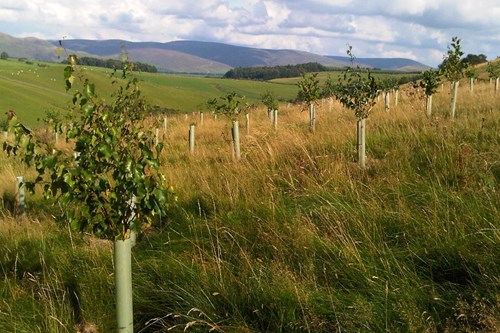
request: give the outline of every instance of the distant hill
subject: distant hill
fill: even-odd
[[[0,52],[6,51],[11,57],[20,58],[24,58],[46,60],[53,61],[57,60],[57,54],[53,45],[51,42],[42,40],[35,38],[17,38],[1,33],[0,34]]]
[[[316,62],[329,67],[343,67],[349,64],[349,59],[345,57],[327,56],[296,50],[279,50],[252,48],[212,42],[188,41],[176,41],[164,43],[154,42],[132,42],[121,40],[64,40],[64,46],[69,52],[92,57],[112,58],[116,59],[122,50],[126,50],[134,61],[155,65],[160,71],[173,72],[213,74],[223,74],[232,68],[239,67],[292,65]],[[22,57],[39,60],[57,61],[56,47],[59,46],[58,41],[46,41],[34,38],[16,38],[0,33],[0,51],[6,51],[11,57]],[[394,58],[358,58],[357,62],[361,66],[372,67],[384,69],[420,71],[429,67],[410,59]]]
[[[430,68],[430,66],[423,65],[422,63],[410,59],[404,58],[355,58],[356,62],[371,68],[377,68],[389,70],[414,71],[419,71],[424,70]],[[339,56],[328,56],[329,58],[334,59],[340,61],[349,62],[351,58]]]

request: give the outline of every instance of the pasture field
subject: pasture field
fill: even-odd
[[[162,128],[163,115],[156,115],[149,120],[151,128],[160,127],[160,139],[164,144],[162,171],[174,187],[178,198],[168,214],[142,233],[133,252],[134,320],[136,332],[494,332],[500,330],[500,96],[494,96],[491,84],[479,83],[471,95],[465,82],[461,83],[455,120],[449,119],[450,93],[448,84],[434,96],[433,116],[427,119],[423,97],[402,91],[397,105],[385,112],[382,98],[367,121],[367,168],[361,171],[356,163],[356,117],[335,101],[318,101],[316,133],[309,132],[308,114],[301,106],[281,104],[275,130],[262,106],[251,112],[248,133],[241,118],[242,158],[234,161],[231,151],[230,119],[205,113],[203,125],[197,113],[169,115],[167,133]],[[67,226],[55,225],[51,216],[62,207],[42,199],[40,194],[27,196],[28,212],[24,217],[13,214],[16,193],[15,176],[35,177],[34,171],[0,152],[0,225],[3,229],[0,235],[0,332],[85,332],[114,332],[114,315],[112,242],[73,233]],[[176,85],[161,76],[142,74],[144,95],[151,96],[163,90],[148,91],[146,87],[171,85],[172,89],[184,86],[186,97],[194,82],[178,80]],[[196,123],[195,154],[188,153],[187,132],[191,123]],[[61,140],[54,148],[71,153],[72,145]],[[252,91],[254,82],[237,82],[239,89]]]
[[[393,79],[398,80],[401,78],[413,78],[418,74],[410,73],[397,72],[391,73],[379,73],[375,71],[372,74],[375,79],[380,80]],[[321,84],[326,81],[329,76],[336,84],[339,78],[343,75],[341,71],[333,71],[331,72],[319,72],[317,77]],[[283,84],[294,85],[302,78],[296,77],[294,78],[282,78],[270,80],[270,82]]]
[[[171,111],[190,113],[206,109],[205,102],[215,97],[223,96],[232,91],[246,97],[250,103],[258,103],[262,94],[268,90],[273,92],[280,101],[289,101],[295,99],[297,95],[298,89],[295,85],[299,78],[273,80],[268,82],[241,80],[167,74],[137,73],[137,77],[141,82],[141,89],[151,104]],[[0,110],[13,109],[25,124],[32,126],[39,126],[43,123],[37,119],[44,119],[47,112],[65,114],[72,95],[64,91],[63,74],[63,64],[23,61],[13,59],[0,61]],[[89,79],[95,83],[97,90],[104,97],[109,96],[112,90],[108,77],[113,70],[94,67],[83,67],[82,70]],[[383,74],[382,78],[393,77],[398,78],[407,74]],[[327,73],[320,73],[319,78],[322,83],[327,78]],[[332,77],[336,78],[339,72],[332,72]]]
[[[64,90],[63,69],[65,65],[52,63],[28,62],[10,59],[0,61],[0,109],[4,110],[11,109],[15,110],[21,120],[31,126],[42,125],[37,119],[42,119],[48,111],[63,114],[67,110],[71,95]],[[267,89],[273,91],[280,100],[290,100],[296,97],[297,90],[296,86],[263,82],[175,75],[163,74],[138,73],[137,77],[141,82],[140,87],[150,103],[172,111],[185,112],[189,113],[202,110],[209,99],[224,95],[229,92],[234,91],[247,97],[249,102],[256,103]],[[88,78],[95,83],[97,90],[104,97],[109,96],[112,90],[108,77],[113,70],[93,67],[84,67],[83,71]]]

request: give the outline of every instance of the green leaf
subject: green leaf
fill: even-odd
[[[156,188],[153,192],[155,196],[158,203],[163,203],[167,202],[168,196],[168,191],[165,189]]]

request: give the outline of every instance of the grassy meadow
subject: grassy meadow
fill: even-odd
[[[64,84],[63,69],[65,65],[60,64],[25,61],[20,61],[16,59],[0,60],[0,110],[6,110],[11,109],[15,111],[22,122],[30,126],[43,126],[42,120],[48,112],[65,114],[71,100],[72,95],[64,91]],[[137,78],[141,81],[140,87],[150,104],[172,111],[192,113],[204,109],[207,101],[212,98],[225,95],[229,92],[234,91],[241,95],[246,96],[251,103],[257,103],[264,92],[268,90],[273,91],[280,100],[290,100],[296,98],[297,90],[293,83],[283,84],[267,82],[252,81],[164,74],[138,73]],[[94,67],[81,67],[82,71],[86,77],[96,85],[96,89],[103,98],[107,97],[113,90],[109,78],[113,70]]]
[[[272,91],[280,101],[294,100],[298,94],[296,85],[298,78],[272,80],[268,82],[217,78],[156,73],[136,73],[137,78],[141,81],[140,87],[150,104],[176,113],[191,113],[206,109],[205,102],[215,97],[223,96],[230,92],[234,91],[240,95],[245,96],[250,103],[259,103],[261,95],[267,91]],[[0,60],[0,110],[14,110],[22,122],[30,126],[42,126],[47,113],[65,115],[72,97],[70,93],[65,93],[64,84],[63,69],[65,65],[53,63],[22,61],[16,59]],[[95,84],[100,96],[106,98],[113,90],[110,84],[109,76],[113,70],[97,67],[82,67],[81,72]],[[401,73],[399,74],[376,74],[377,78],[393,77],[397,79],[403,76],[414,76]],[[327,73],[320,73],[318,78],[322,83],[327,77]],[[331,72],[332,78],[336,79],[340,72]]]
[[[157,122],[164,145],[162,170],[176,190],[178,198],[168,215],[143,233],[133,251],[134,316],[135,332],[499,332],[500,323],[500,96],[494,96],[491,84],[479,83],[471,95],[464,79],[460,89],[455,120],[449,119],[450,93],[448,84],[435,95],[432,119],[425,117],[424,98],[402,88],[398,105],[385,112],[382,98],[367,121],[367,168],[361,171],[356,163],[355,116],[334,101],[320,101],[317,105],[316,133],[309,132],[308,113],[299,105],[281,104],[276,131],[262,106],[251,112],[249,129],[241,118],[242,160],[233,160],[231,148],[230,119],[206,113],[202,124],[198,113],[168,115],[168,130],[162,131],[163,115],[150,120],[152,129]],[[62,207],[43,200],[39,194],[27,197],[28,213],[25,217],[14,214],[16,185],[15,176],[34,177],[34,172],[1,152],[0,157],[1,210],[0,257],[1,277],[0,332],[112,332],[114,328],[114,300],[112,243],[87,235],[74,234],[67,226],[55,225],[51,215]],[[162,98],[165,102],[191,95],[194,83],[179,79],[174,85],[155,75],[144,74],[144,93],[154,103]],[[199,90],[191,103],[222,95],[227,81],[199,78]],[[234,84],[248,95],[258,97],[257,83],[240,81]],[[188,126],[196,123],[195,154],[188,154]],[[268,84],[271,90],[283,88],[283,96],[294,96],[297,91],[284,84]],[[61,141],[55,148],[71,152],[69,144]],[[171,93],[148,87],[170,85]],[[62,81],[46,87],[58,91]],[[65,98],[46,92],[62,103]],[[0,81],[9,75],[0,73]]]

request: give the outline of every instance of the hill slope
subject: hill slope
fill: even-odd
[[[164,43],[154,42],[132,42],[121,40],[76,40],[65,40],[64,45],[68,52],[89,56],[107,58],[116,58],[120,52],[125,49],[132,56],[134,60],[154,65],[162,71],[214,74],[222,74],[235,67],[291,65],[315,62],[331,67],[343,67],[349,64],[349,59],[345,57],[327,56],[296,50],[279,50],[252,48],[212,42],[190,41],[176,41]],[[46,41],[34,38],[16,38],[0,33],[0,51],[6,51],[10,56],[19,58],[21,57],[45,61],[58,61],[55,48],[60,45],[58,41]],[[357,60],[361,66],[374,67],[385,69],[401,69],[422,70],[429,67],[410,59],[394,58],[389,59],[375,58],[361,58]]]
[[[355,58],[356,62],[371,68],[377,68],[390,70],[413,71],[419,71],[424,70],[430,68],[430,67],[416,61],[410,59],[404,58]],[[329,58],[345,62],[349,62],[351,58],[340,56],[329,56]]]

